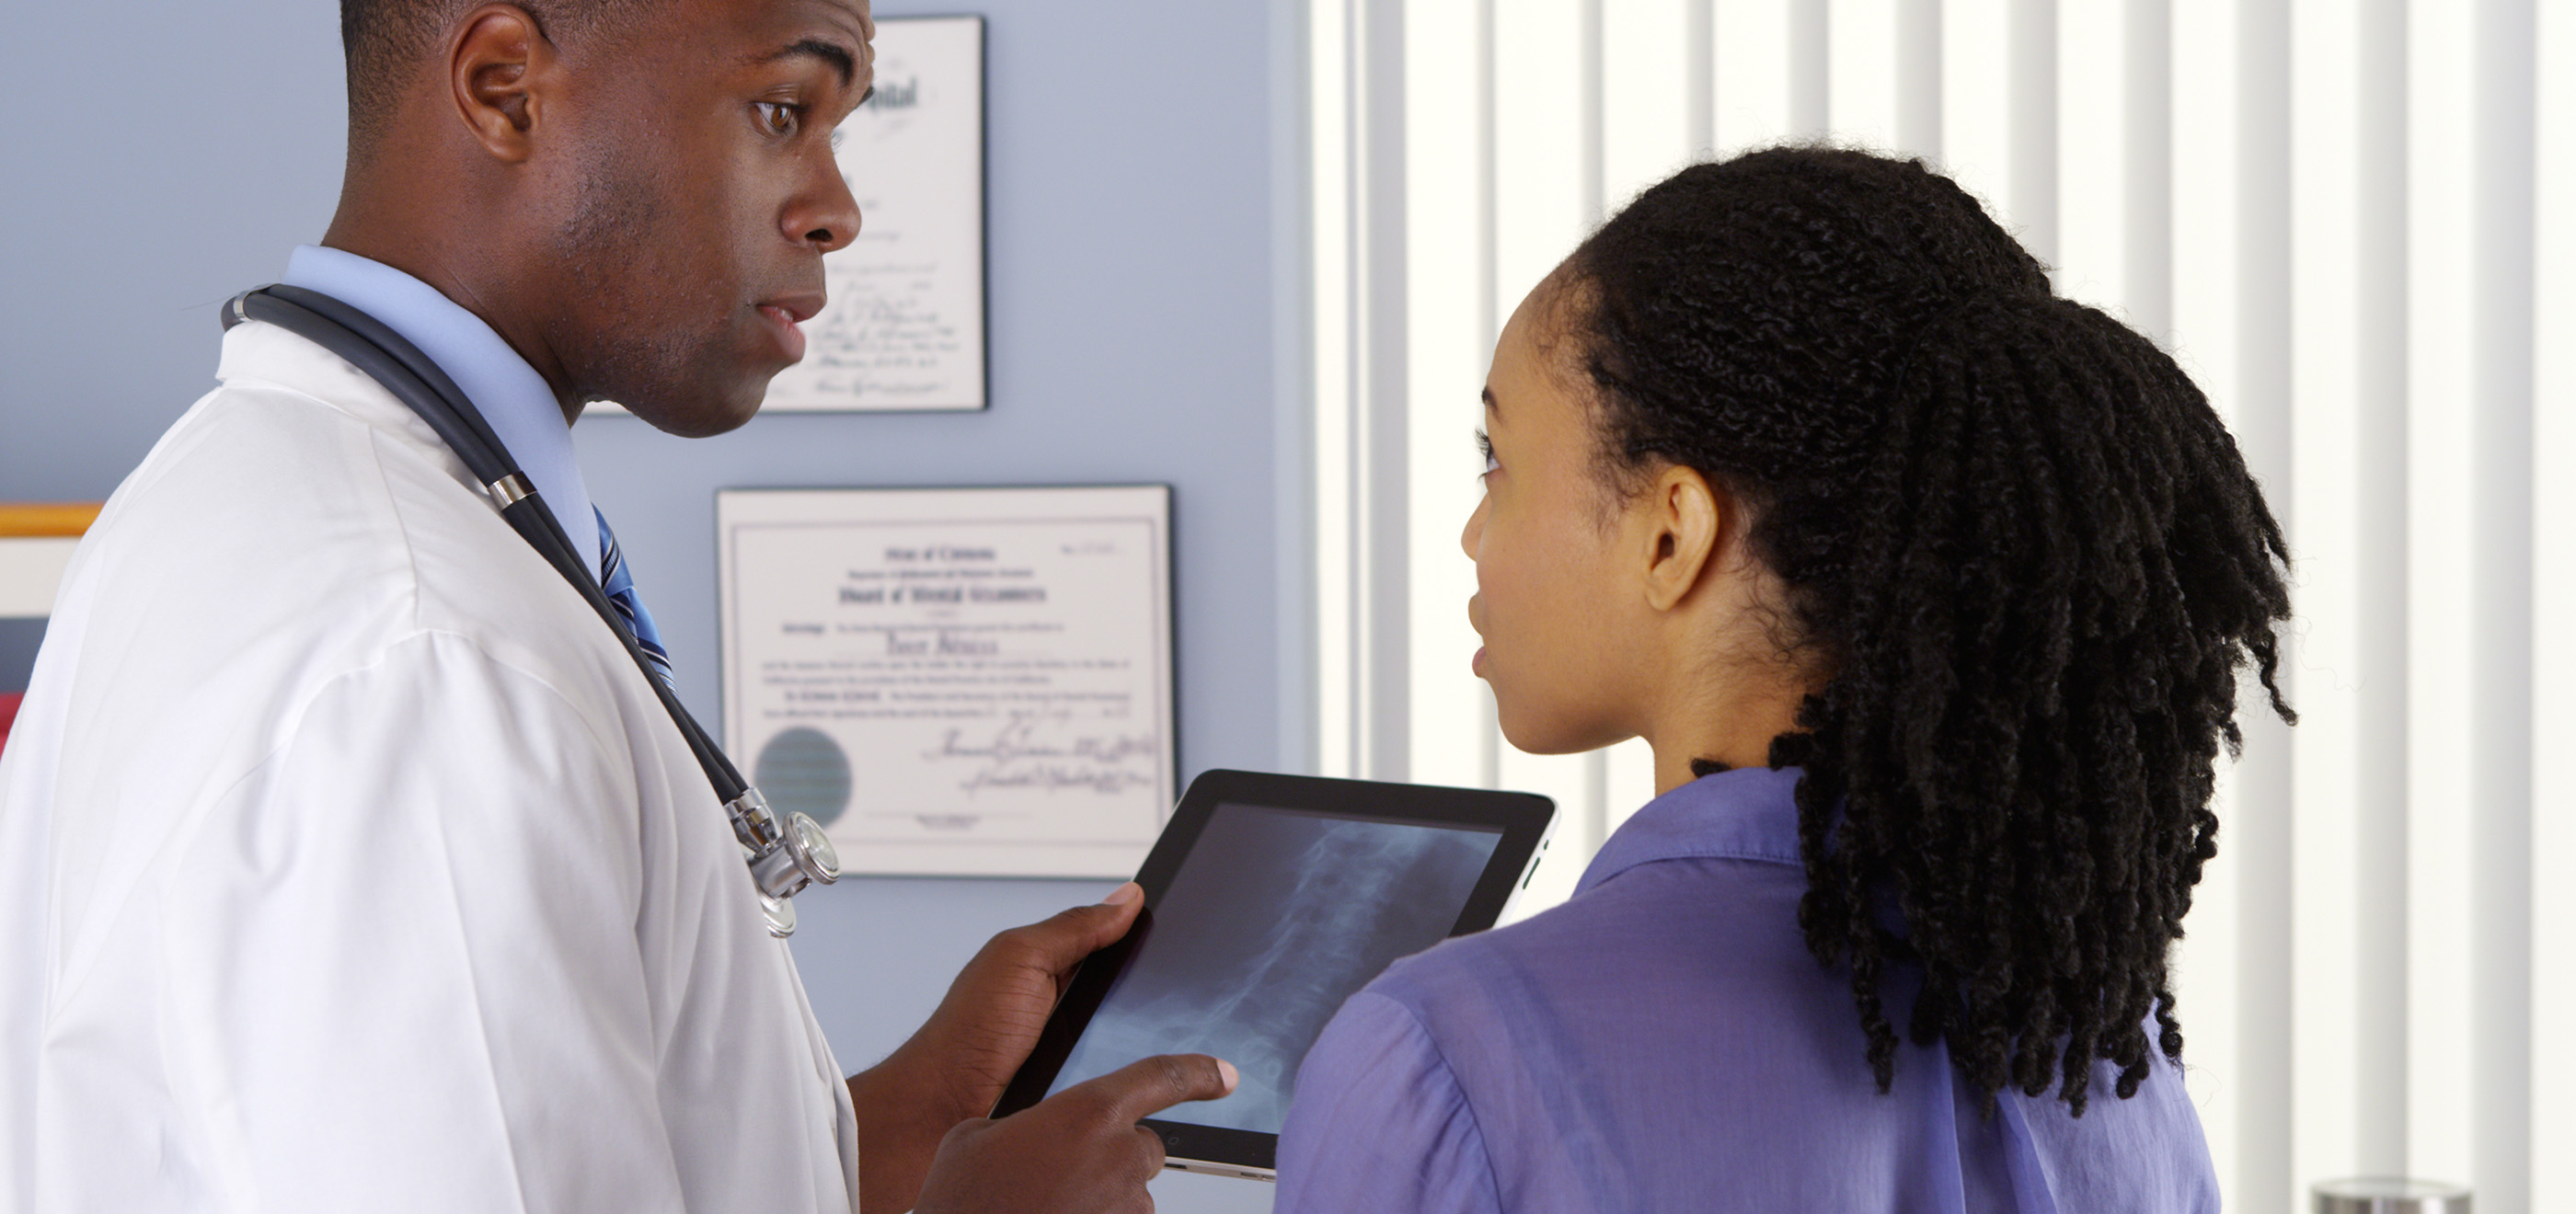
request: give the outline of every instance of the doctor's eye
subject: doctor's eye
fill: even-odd
[[[803,110],[802,106],[781,102],[759,101],[753,103],[762,129],[769,134],[782,137],[793,136],[800,129]]]

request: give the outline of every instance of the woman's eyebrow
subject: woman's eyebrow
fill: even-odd
[[[1481,397],[1485,410],[1497,416],[1500,414],[1499,404],[1490,386],[1481,389]]]

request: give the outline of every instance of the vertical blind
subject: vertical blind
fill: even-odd
[[[1489,696],[1467,670],[1472,569],[1456,538],[1476,500],[1478,391],[1501,320],[1610,209],[1685,162],[1786,140],[1827,140],[1925,158],[1978,195],[2055,273],[2061,292],[2108,309],[2171,349],[2222,410],[2292,537],[2297,611],[2287,688],[2303,719],[2293,730],[2252,711],[2244,756],[2223,775],[2221,853],[2204,882],[2176,960],[2187,1073],[2232,1210],[2304,1211],[2308,1184],[2343,1175],[2408,1175],[2471,1184],[2483,1214],[2576,1213],[2576,779],[2560,759],[2576,735],[2576,0],[1313,0],[1311,11],[1318,761],[1331,774],[1542,790],[1566,810],[1529,907],[1561,900],[1598,842],[1653,791],[1641,743],[1572,758],[1524,756],[1499,739]]]

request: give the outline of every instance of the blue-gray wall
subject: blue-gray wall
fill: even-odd
[[[679,664],[685,698],[712,719],[716,697],[713,494],[719,487],[1164,482],[1174,486],[1181,769],[1303,767],[1297,679],[1303,645],[1294,462],[1300,312],[1295,241],[1302,4],[1292,0],[983,0],[970,6],[884,4],[879,13],[979,11],[988,17],[991,410],[975,415],[771,416],[716,440],[677,441],[624,416],[591,417],[575,428],[590,489],[612,518]],[[321,233],[338,189],[344,119],[334,6],[326,0],[20,6],[0,47],[0,81],[11,117],[0,133],[0,500],[78,500],[104,497],[211,378],[222,299],[280,273],[288,249]],[[991,932],[1099,895],[1100,882],[856,879],[800,897],[799,966],[845,1066],[872,1063],[920,1021],[963,959]],[[1156,1185],[1165,1210],[1266,1210],[1267,1186],[1176,1175]]]

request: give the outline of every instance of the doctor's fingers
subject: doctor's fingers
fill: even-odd
[[[1112,1125],[1131,1126],[1141,1119],[1183,1102],[1219,1099],[1234,1092],[1240,1078],[1232,1064],[1203,1054],[1153,1056],[1073,1087],[1050,1099],[1090,1105]]]
[[[1146,1184],[1162,1169],[1161,1144],[1140,1127],[1109,1128],[1086,1116],[1069,1116],[1050,1102],[997,1121],[978,1119],[960,1124],[944,1136],[913,1214],[1143,1214],[1154,1209]]]
[[[1131,882],[1119,887],[1102,903],[1069,908],[1040,922],[1002,931],[989,942],[985,951],[1017,954],[1012,960],[1046,970],[1061,983],[1084,958],[1124,937],[1137,917],[1142,899],[1140,889]]]

